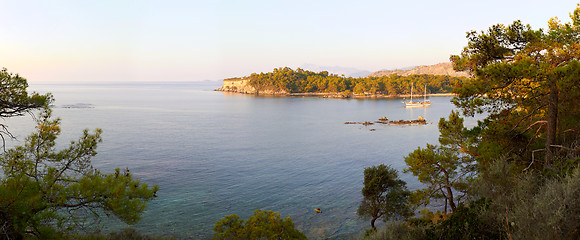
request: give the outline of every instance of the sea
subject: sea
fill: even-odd
[[[53,116],[61,118],[62,133],[58,140],[57,148],[62,148],[79,137],[84,129],[103,129],[103,135],[92,164],[104,173],[112,173],[115,168],[128,169],[144,183],[159,186],[158,197],[149,202],[140,222],[132,226],[143,233],[176,237],[180,239],[211,239],[215,222],[227,215],[236,214],[245,220],[257,209],[277,211],[283,217],[291,217],[296,227],[310,239],[359,239],[370,226],[370,220],[357,217],[357,209],[362,199],[363,173],[365,168],[381,164],[389,165],[399,171],[399,175],[411,191],[423,187],[413,175],[403,172],[406,166],[403,158],[419,147],[438,143],[438,121],[455,109],[449,97],[431,97],[431,107],[405,108],[401,98],[379,99],[340,99],[302,96],[298,97],[279,97],[236,94],[213,91],[222,84],[215,82],[136,83],[30,84],[29,91],[54,94]],[[26,136],[35,130],[34,116],[26,115],[21,117],[2,119],[17,139],[8,143],[8,147],[23,144]],[[345,124],[345,122],[374,122],[383,116],[391,120],[412,120],[422,116],[428,121],[426,125]],[[115,219],[107,219],[99,226],[105,231],[113,231],[129,226]],[[474,125],[475,120],[466,118],[466,125]],[[318,207],[323,213],[314,212]]]

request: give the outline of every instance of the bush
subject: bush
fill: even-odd
[[[487,220],[495,223],[489,228],[495,228],[495,231],[503,232],[503,236],[514,239],[580,239],[580,193],[580,171],[578,167],[566,170],[570,174],[553,174],[551,178],[536,172],[515,172],[514,167],[501,158],[489,165],[486,170],[473,186],[474,194],[486,197],[493,200],[483,215]]]
[[[279,213],[271,211],[264,211],[259,209],[254,211],[254,215],[249,218],[245,221],[234,214],[226,216],[215,224],[214,229],[215,233],[213,239],[226,239],[230,240],[237,239],[306,239],[306,236],[295,228],[293,223],[290,217],[281,218]]]
[[[510,212],[510,222],[513,239],[580,239],[580,169],[576,168],[573,173],[563,178],[556,178],[547,181],[538,188],[536,192],[527,192],[514,196],[514,204]],[[520,185],[529,183],[523,181]]]
[[[491,201],[484,198],[471,202],[469,206],[467,207],[461,204],[457,207],[455,212],[447,219],[438,224],[431,227],[426,231],[427,239],[503,239],[504,237],[501,231],[498,231],[493,225],[493,221],[489,222],[482,214],[486,211],[491,203]]]

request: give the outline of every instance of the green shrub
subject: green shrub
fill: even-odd
[[[514,204],[510,210],[510,222],[513,239],[580,239],[580,169],[577,168],[569,175],[563,178],[556,178],[547,181],[538,188],[536,192],[526,192],[515,195],[513,200]],[[529,184],[527,182],[523,182],[517,185]]]
[[[259,209],[254,211],[254,215],[249,218],[245,221],[234,214],[226,216],[215,224],[214,229],[215,233],[212,239],[226,239],[230,240],[239,239],[306,239],[306,236],[295,228],[290,216],[282,219],[279,213],[271,211],[264,211]]]
[[[431,227],[426,231],[427,239],[504,239],[502,232],[493,227],[490,227],[489,221],[486,221],[487,218],[483,217],[482,213],[486,211],[491,203],[491,201],[484,198],[472,202],[467,207],[462,204],[459,205],[454,213],[447,219],[438,224]]]
[[[515,167],[504,159],[500,159],[489,165],[474,184],[472,190],[474,195],[486,197],[493,200],[481,217],[495,223],[489,226],[497,231],[503,232],[503,236],[514,239],[580,239],[580,167],[566,169],[567,173],[549,175],[553,177],[546,176],[544,172],[537,172],[528,171],[524,172],[514,171]]]

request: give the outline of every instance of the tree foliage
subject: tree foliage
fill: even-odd
[[[478,113],[487,112],[489,115],[483,138],[500,144],[502,151],[508,150],[518,160],[533,159],[531,155],[541,148],[545,154],[542,166],[549,169],[556,158],[574,151],[578,151],[579,127],[576,120],[580,117],[580,105],[578,101],[580,94],[580,6],[571,15],[572,23],[562,23],[555,17],[548,22],[548,30],[534,30],[528,25],[524,25],[518,20],[507,26],[500,24],[494,25],[484,32],[471,31],[467,35],[469,42],[460,56],[451,56],[455,70],[469,70],[477,77],[471,81],[460,82],[456,92],[460,95],[454,99],[455,104],[462,109],[465,114],[471,115]]]
[[[104,174],[92,167],[91,158],[96,155],[97,144],[101,141],[101,130],[97,129],[93,134],[86,129],[79,139],[70,143],[66,149],[57,150],[55,141],[60,133],[60,119],[51,119],[51,109],[45,109],[38,118],[37,131],[27,138],[24,145],[10,149],[0,157],[0,164],[3,176],[0,180],[0,223],[4,232],[0,232],[1,236],[9,238],[13,237],[32,236],[42,239],[58,238],[71,229],[80,230],[104,216],[114,216],[129,224],[137,222],[141,213],[145,210],[145,203],[155,197],[157,186],[150,187],[133,178],[128,169],[123,171],[116,169],[114,173]]]
[[[406,187],[406,183],[398,178],[397,171],[383,164],[364,169],[364,186],[362,190],[363,199],[358,209],[359,216],[371,219],[371,228],[376,231],[375,221],[381,217],[385,222],[392,219],[401,219],[409,217],[412,213],[409,208],[408,199],[411,193]]]
[[[259,92],[268,90],[277,91],[281,91],[289,93],[336,93],[348,91],[360,95],[390,95],[409,94],[411,90],[411,83],[415,83],[418,86],[426,85],[428,93],[450,93],[454,85],[468,79],[463,77],[453,77],[442,75],[417,75],[403,76],[395,75],[380,77],[355,78],[336,75],[324,71],[317,73],[305,70],[299,68],[295,70],[286,67],[284,68],[276,68],[272,72],[264,73],[254,73],[250,75],[250,84]]]
[[[264,211],[259,209],[254,211],[254,215],[249,218],[245,221],[235,214],[229,215],[216,222],[214,229],[215,233],[213,239],[227,239],[229,240],[236,239],[306,239],[306,236],[295,228],[290,216],[282,219],[279,213],[271,211]]]
[[[0,72],[0,119],[17,116],[21,116],[29,112],[34,109],[39,109],[52,102],[52,96],[49,94],[42,95],[35,93],[30,94],[27,92],[28,84],[26,79],[21,77],[17,74],[9,73],[5,67]],[[7,126],[3,124],[0,124],[0,137],[2,140],[2,147],[4,147],[6,137],[12,138]]]
[[[419,190],[414,193],[414,200],[427,204],[431,198],[440,198],[445,200],[445,213],[449,205],[453,213],[460,199],[455,192],[458,191],[465,195],[469,181],[474,175],[476,171],[476,162],[474,156],[475,154],[468,152],[473,148],[477,140],[463,125],[463,119],[459,117],[458,112],[452,112],[447,120],[441,118],[439,122],[439,129],[441,134],[439,138],[440,146],[428,144],[426,148],[419,148],[405,157],[405,161],[408,167],[404,172],[410,172],[417,177],[420,182],[427,184],[427,188]]]
[[[491,203],[491,201],[483,198],[470,202],[468,207],[463,204],[458,204],[456,211],[448,218],[436,225],[431,226],[426,231],[426,235],[425,239],[463,239],[467,240],[476,239],[491,239],[489,240],[505,239],[504,232],[492,225],[496,222],[489,223],[485,217],[480,216],[485,214]]]
[[[484,112],[487,116],[472,129],[465,129],[458,112],[452,112],[448,120],[441,119],[439,123],[439,146],[427,144],[427,148],[419,148],[404,158],[408,166],[407,171],[413,173],[422,182],[427,184],[427,188],[416,192],[411,199],[445,198],[454,212],[449,215],[441,213],[436,222],[431,218],[415,219],[408,224],[414,231],[426,227],[424,239],[578,239],[580,230],[577,219],[580,214],[578,200],[580,177],[580,126],[577,121],[580,115],[580,19],[580,3],[571,15],[572,23],[562,23],[556,18],[550,19],[547,30],[534,30],[518,21],[508,26],[498,24],[483,32],[468,32],[468,42],[461,55],[451,57],[456,70],[470,70],[475,78],[459,83],[454,91],[458,96],[452,100],[468,117]],[[470,200],[469,206],[456,198],[458,192],[466,196],[465,200]]]

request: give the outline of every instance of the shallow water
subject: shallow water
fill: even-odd
[[[67,143],[80,135],[82,129],[102,128],[104,141],[99,145],[98,154],[93,160],[94,165],[105,172],[127,167],[145,183],[159,185],[158,198],[150,202],[142,220],[134,226],[143,232],[158,234],[174,234],[183,238],[211,238],[213,225],[224,216],[235,213],[246,219],[257,209],[272,210],[291,217],[299,230],[303,231],[310,239],[339,239],[359,237],[369,223],[357,217],[356,211],[361,198],[363,168],[384,163],[401,171],[405,166],[403,157],[418,147],[437,143],[439,118],[448,116],[453,107],[449,97],[433,97],[431,108],[404,108],[400,99],[331,99],[312,97],[261,97],[213,92],[219,83],[175,83],[170,84],[99,84],[71,85],[53,84],[31,85],[31,89],[41,92],[52,92],[56,98],[54,115],[62,118],[63,133],[59,142]],[[426,118],[429,124],[409,126],[375,125],[366,126],[343,124],[348,121],[375,121],[383,115],[392,120]],[[30,117],[4,119],[20,141],[9,144],[20,144],[34,126]],[[411,190],[421,186],[413,176],[401,173],[401,177]],[[104,229],[124,227],[120,222],[108,221]],[[314,208],[321,208],[324,213],[316,214]]]

